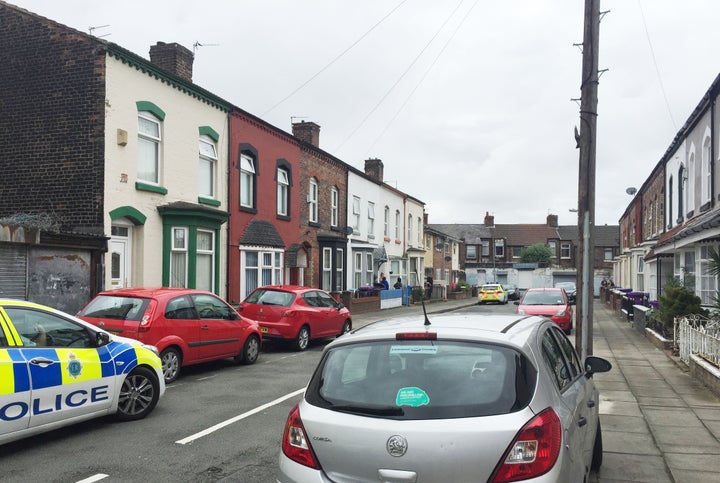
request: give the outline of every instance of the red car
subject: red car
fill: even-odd
[[[263,339],[272,340],[293,341],[297,350],[302,351],[306,349],[310,340],[338,336],[350,331],[353,326],[349,310],[342,304],[335,301],[330,294],[322,290],[308,287],[286,285],[288,286],[266,286],[255,289],[239,306],[238,311],[244,316],[258,321]]]
[[[78,313],[78,317],[105,330],[155,346],[160,353],[165,381],[169,383],[178,378],[180,367],[219,359],[232,358],[238,363],[251,364],[257,360],[261,345],[261,333],[256,322],[242,317],[227,303],[212,293],[193,289],[175,288],[127,288],[101,292]]]
[[[526,291],[520,300],[514,303],[518,306],[516,313],[523,315],[539,315],[544,316],[550,319],[563,329],[566,334],[570,335],[573,324],[573,310],[572,306],[569,302],[565,289],[559,288],[531,288]]]

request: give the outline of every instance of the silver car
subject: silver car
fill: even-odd
[[[385,320],[356,330],[333,341],[326,348],[299,404],[291,410],[284,429],[277,479],[280,483],[375,482],[494,482],[517,481],[548,482],[586,482],[591,469],[599,468],[602,461],[602,438],[598,411],[599,395],[591,375],[612,369],[608,361],[591,355],[581,364],[573,347],[561,329],[548,319],[534,316],[492,316],[468,313],[436,316],[425,322],[415,317]]]

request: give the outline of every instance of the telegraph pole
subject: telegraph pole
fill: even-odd
[[[578,257],[581,269],[577,282],[579,297],[576,302],[576,347],[580,349],[581,360],[593,353],[593,313],[592,309],[594,294],[594,248],[596,145],[598,70],[600,8],[600,0],[585,0],[584,27],[580,119],[579,140],[578,138],[579,154],[578,228],[579,238]]]

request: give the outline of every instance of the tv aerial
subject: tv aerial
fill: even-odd
[[[198,41],[196,41],[193,45],[193,55],[195,55],[198,49],[198,48],[202,47],[215,46],[219,46],[220,44],[215,43],[211,44],[207,43],[202,43]]]
[[[107,25],[95,26],[91,26],[88,28],[89,32],[90,35],[94,35],[94,31],[98,29],[101,29],[106,28],[111,26],[108,23]],[[99,38],[105,37],[110,35],[110,33],[109,33],[101,35],[97,35],[98,39]]]

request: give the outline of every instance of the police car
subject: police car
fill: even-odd
[[[0,299],[0,444],[40,433],[85,420],[110,414],[121,420],[138,420],[150,414],[165,390],[161,362],[155,348],[132,340],[112,335],[65,313],[45,306],[18,300]]]

